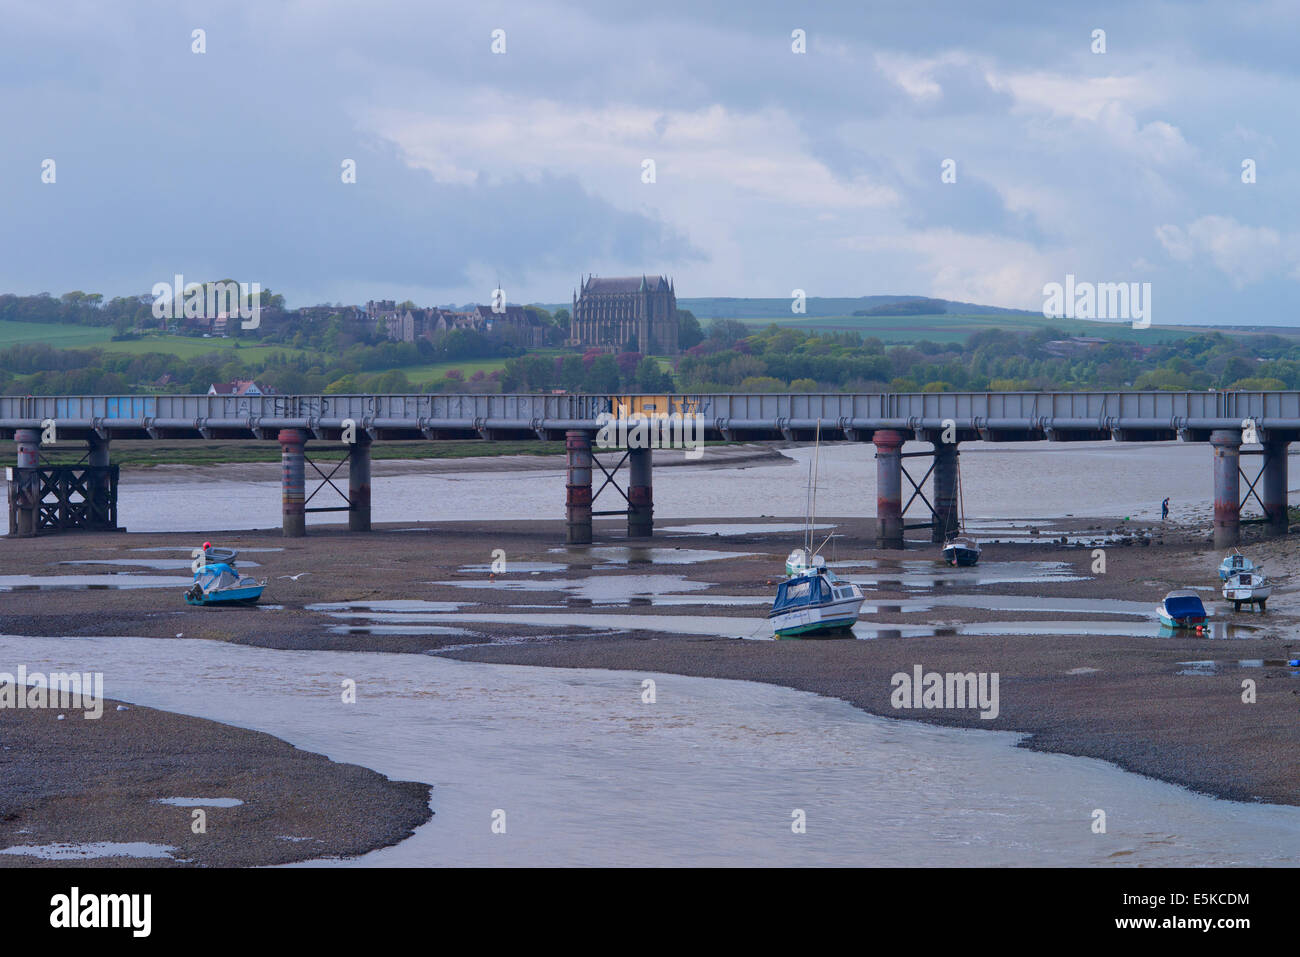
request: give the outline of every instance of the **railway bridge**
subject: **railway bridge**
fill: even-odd
[[[0,397],[0,438],[16,442],[15,464],[7,469],[11,535],[28,536],[64,528],[115,528],[118,472],[111,462],[111,443],[119,439],[278,441],[282,456],[282,525],[285,536],[305,535],[307,513],[347,510],[351,530],[370,530],[370,450],[373,442],[421,440],[563,440],[569,462],[565,501],[569,543],[591,542],[593,516],[626,515],[629,536],[644,537],[653,533],[652,452],[633,429],[605,430],[610,419],[682,421],[680,434],[698,441],[811,440],[870,442],[876,446],[878,545],[902,548],[907,510],[918,498],[933,539],[942,540],[957,524],[956,485],[960,444],[969,442],[1180,441],[1207,444],[1214,481],[1214,541],[1219,548],[1238,542],[1244,501],[1254,496],[1272,533],[1287,533],[1287,451],[1300,436],[1300,392],[1113,392],[597,395],[277,395],[239,397],[195,395]],[[341,443],[347,465],[347,493],[334,484],[334,473],[320,471],[307,453],[321,442]],[[312,507],[306,490],[308,464],[347,501],[344,506]],[[41,447],[84,442],[87,451],[77,466],[42,466]],[[623,501],[614,510],[594,510],[593,503],[611,484]],[[919,482],[904,466],[907,456],[928,456],[930,464]],[[1242,457],[1254,455],[1262,464],[1253,479],[1242,467]],[[930,443],[931,451],[903,453],[909,439]],[[612,469],[598,458],[602,449],[619,459]],[[604,477],[593,494],[593,471]],[[904,477],[914,490],[904,502]]]

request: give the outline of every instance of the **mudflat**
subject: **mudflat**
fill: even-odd
[[[402,524],[362,534],[320,525],[298,540],[271,531],[230,533],[218,543],[243,549],[244,572],[270,581],[261,608],[199,609],[182,603],[190,549],[206,536],[175,534],[87,534],[0,542],[0,621],[5,633],[24,635],[137,635],[172,641],[207,639],[276,648],[432,653],[494,663],[611,669],[768,682],[843,699],[875,715],[955,726],[1023,732],[1029,748],[1108,760],[1121,767],[1226,799],[1300,804],[1300,679],[1286,662],[1299,656],[1295,554],[1284,537],[1243,546],[1279,583],[1266,613],[1232,613],[1218,598],[1217,556],[1200,528],[1089,519],[1030,522],[988,533],[979,567],[953,570],[938,562],[939,546],[914,542],[903,552],[875,549],[872,520],[831,518],[839,534],[825,550],[840,574],[863,583],[867,598],[856,639],[768,641],[767,607],[797,533],[754,530],[752,522],[662,521],[704,533],[658,531],[652,540],[628,540],[621,523],[597,521],[594,546],[565,546],[563,522]],[[104,720],[148,720],[157,725],[145,757],[134,751],[140,735],[99,732],[95,777],[42,779],[41,769],[16,763],[0,764],[0,797],[7,812],[23,807],[22,823],[0,821],[0,837],[7,845],[37,843],[18,828],[32,828],[46,840],[106,839],[102,828],[73,829],[71,807],[86,813],[115,793],[122,837],[176,845],[179,859],[252,863],[361,851],[400,839],[427,813],[424,785],[390,783],[369,772],[300,753],[284,761],[285,744],[263,735],[172,715],[109,709]],[[194,767],[208,792],[238,796],[247,790],[301,796],[303,812],[287,797],[268,802],[282,809],[240,859],[232,850],[205,852],[182,839],[188,811],[149,808],[167,834],[125,824],[142,766],[159,770],[147,793],[194,791],[164,777]],[[893,675],[925,672],[998,674],[1000,698],[996,719],[981,718],[978,709],[895,708]],[[1202,585],[1213,623],[1204,634],[1160,630],[1153,608],[1166,591]],[[0,713],[0,737],[27,750],[53,750],[63,730],[45,717]],[[122,588],[143,575],[176,577],[174,587]],[[346,820],[374,822],[374,832],[350,830]],[[280,840],[309,835],[317,844]]]

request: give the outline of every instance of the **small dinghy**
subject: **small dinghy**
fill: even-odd
[[[1170,628],[1192,628],[1205,623],[1207,616],[1200,596],[1192,591],[1174,591],[1167,594],[1157,607],[1157,614],[1162,624]]]
[[[1218,568],[1218,573],[1221,580],[1226,582],[1231,578],[1241,573],[1255,571],[1256,567],[1252,561],[1235,549],[1225,557]]]
[[[973,538],[959,535],[948,540],[942,551],[943,562],[955,566],[973,566],[977,564],[981,553],[981,548]]]
[[[1266,602],[1272,591],[1272,585],[1261,572],[1257,570],[1239,572],[1230,577],[1223,586],[1223,598],[1233,603],[1235,611],[1240,611],[1243,604],[1258,605],[1261,612],[1266,610]]]
[[[204,606],[223,605],[254,605],[260,598],[267,582],[241,576],[234,563],[238,553],[235,549],[221,548],[205,543],[195,571],[193,584],[183,595],[188,604]]]
[[[958,526],[956,534],[947,539],[941,553],[944,563],[953,566],[969,567],[978,564],[981,552],[981,548],[976,540],[965,532],[964,500],[959,463],[956,472],[956,488],[958,496]]]

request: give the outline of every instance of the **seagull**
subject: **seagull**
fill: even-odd
[[[293,575],[286,575],[276,576],[280,579],[288,579],[296,582],[300,578],[311,573],[308,572],[304,572]]]

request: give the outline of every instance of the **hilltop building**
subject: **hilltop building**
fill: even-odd
[[[366,316],[391,340],[412,343],[422,338],[433,339],[440,334],[459,329],[506,338],[525,348],[541,348],[547,344],[547,326],[533,313],[518,305],[507,305],[503,313],[494,313],[490,306],[478,306],[474,309],[462,312],[435,307],[399,309],[393,301],[371,301],[367,304]]]
[[[629,348],[647,354],[674,355],[679,353],[675,290],[672,280],[662,276],[643,276],[609,278],[589,277],[582,281],[580,291],[574,291],[568,345],[603,348],[615,352]]]
[[[275,390],[261,386],[253,380],[247,380],[235,379],[228,383],[214,383],[210,385],[207,395],[230,396],[256,396],[274,394]]]

